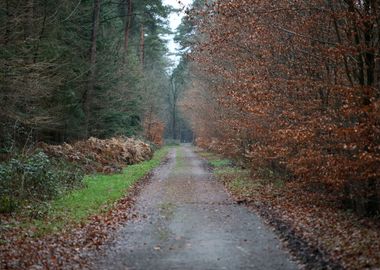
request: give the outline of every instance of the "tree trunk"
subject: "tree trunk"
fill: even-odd
[[[145,25],[141,24],[140,31],[140,62],[143,69],[144,65],[144,45],[145,47],[144,41],[145,43],[144,38],[145,40],[144,33],[144,26]]]
[[[132,0],[125,0],[127,1],[126,5],[127,7],[127,11],[126,16],[127,14],[126,20],[124,32],[124,42],[125,56],[125,60],[126,60],[128,53],[129,35],[131,25],[132,13]]]
[[[25,17],[26,15],[25,24],[25,39],[28,40],[32,39],[33,32],[33,28],[34,4],[34,0],[28,0],[26,4],[26,10]]]
[[[377,47],[377,56],[375,60],[375,81],[374,85],[376,90],[377,88],[377,94],[379,98],[380,96],[380,49],[380,26],[379,28],[380,22],[380,3],[378,0],[374,5],[375,13],[377,17],[376,21],[377,27],[376,27],[374,35],[375,35],[375,40],[377,40],[376,44],[375,42],[375,47]]]
[[[28,48],[28,53],[25,59],[27,64],[29,65],[33,63],[33,48],[32,50],[33,43],[33,27],[34,7],[34,0],[27,0],[26,3],[25,7],[24,32],[24,38]],[[30,87],[32,86],[27,86]]]
[[[97,43],[97,37],[99,25],[100,11],[100,0],[94,0],[93,14],[92,25],[91,42],[90,53],[90,70],[88,78],[88,83],[87,88],[84,94],[83,102],[84,106],[85,119],[84,136],[87,137],[89,132],[90,108],[91,102],[91,97],[94,91],[96,77],[96,69]]]
[[[173,140],[175,140],[177,139],[176,126],[177,125],[176,120],[176,105],[177,99],[175,81],[173,77],[172,80],[172,90],[173,96],[172,113],[172,136]]]
[[[33,63],[36,63],[39,51],[41,41],[43,37],[45,30],[46,26],[47,14],[47,0],[45,0],[44,3],[44,15],[41,28],[38,39],[34,55]]]
[[[376,25],[375,27],[374,22],[365,22],[364,25],[364,40],[366,48],[365,56],[364,57],[367,70],[366,71],[367,78],[366,83],[369,86],[373,86],[375,78],[375,55],[374,53],[369,51],[369,47],[370,49],[375,43],[375,31]],[[373,1],[371,0],[366,0],[365,2],[364,0],[365,10],[365,14],[369,16],[372,15],[373,10],[375,7],[374,8],[374,3],[370,3]]]
[[[329,1],[329,5],[332,11],[332,15],[333,23],[335,31],[336,36],[339,43],[340,44],[342,44],[342,39],[339,28],[338,22],[336,17],[335,12],[334,6],[331,0]],[[344,57],[343,60],[344,60],[345,72],[348,80],[351,86],[353,87],[354,85],[351,72],[346,57]]]
[[[7,20],[5,28],[4,43],[4,45],[7,45],[10,39],[11,27],[11,21],[12,17],[11,16],[9,0],[7,0],[6,3],[6,12]]]

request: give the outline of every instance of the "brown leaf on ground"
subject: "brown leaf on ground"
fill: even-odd
[[[7,230],[2,230],[0,236],[0,269],[89,269],[93,258],[99,254],[107,241],[111,240],[114,234],[126,221],[137,217],[133,213],[132,207],[135,201],[135,197],[149,180],[150,175],[148,175],[142,180],[135,184],[129,191],[127,196],[115,203],[111,210],[99,215],[93,216],[81,224],[77,224],[75,227],[69,226],[63,231],[42,237],[36,237],[24,229],[18,228]]]

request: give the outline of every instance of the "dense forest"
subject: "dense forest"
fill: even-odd
[[[0,11],[1,31],[0,35],[1,93],[1,118],[0,137],[1,152],[6,153],[14,144],[21,145],[37,141],[44,141],[58,143],[86,138],[92,136],[103,138],[115,135],[132,135],[141,134],[144,125],[151,126],[150,122],[161,125],[168,116],[164,114],[168,103],[170,76],[167,71],[170,64],[166,56],[167,50],[163,36],[169,33],[166,19],[171,9],[158,1],[54,1],[44,0],[19,1],[7,0],[1,2]]]
[[[195,133],[196,145],[220,154],[231,159],[241,168],[241,172],[219,169],[220,179],[237,200],[251,205],[282,233],[287,230],[299,236],[295,246],[299,250],[300,239],[306,239],[313,251],[318,250],[343,263],[343,269],[363,269],[378,266],[379,234],[378,218],[380,210],[380,2],[375,0],[354,1],[350,0],[282,1],[231,0],[227,1],[195,1],[194,8],[189,11],[178,30],[177,37],[181,43],[186,61],[187,85],[180,106]],[[289,233],[283,233],[285,240],[292,242]],[[312,269],[324,269],[328,266],[308,266]]]
[[[180,28],[182,46],[190,51],[187,57],[190,62],[188,69],[193,75],[181,104],[195,131],[198,145],[210,147],[214,150],[237,159],[252,170],[252,175],[267,167],[274,173],[287,179],[325,187],[339,195],[346,205],[361,214],[370,215],[378,213],[380,209],[380,102],[380,3],[376,1],[321,0],[317,1],[211,1],[192,10]]]
[[[1,0],[0,5],[0,252],[6,254],[0,263],[6,269],[24,269],[38,265],[58,270],[67,262],[81,264],[83,254],[104,244],[114,229],[139,215],[129,213],[141,189],[148,188],[152,201],[143,197],[141,204],[151,203],[158,220],[165,219],[156,229],[174,222],[178,230],[196,220],[204,222],[198,208],[189,214],[187,207],[199,206],[229,214],[215,218],[215,231],[222,230],[241,205],[258,215],[275,230],[300,265],[306,269],[377,269],[380,265],[380,89],[380,0],[195,0],[188,6],[180,1],[142,0]],[[148,248],[151,253],[175,252],[177,247],[166,249],[161,244],[172,236],[162,229],[160,243]],[[231,224],[245,235],[261,235],[261,231],[236,220]],[[181,21],[176,31],[170,27],[172,14],[178,14]],[[40,255],[28,261],[22,255],[38,248]],[[177,52],[170,51],[170,40],[178,44]],[[185,205],[180,221],[172,221]],[[154,178],[156,166],[162,168],[162,174]],[[214,198],[219,196],[231,198],[221,202]],[[210,223],[205,226],[198,228],[201,235]],[[256,245],[240,241],[237,245]],[[185,238],[176,235],[175,242]],[[222,242],[223,254],[228,249]],[[149,260],[156,257],[147,252]],[[224,237],[217,235],[215,242]],[[140,221],[148,217],[143,213]]]

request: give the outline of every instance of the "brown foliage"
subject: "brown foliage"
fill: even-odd
[[[380,34],[378,30],[380,19],[380,5],[378,1],[344,1],[340,0],[318,1],[244,1],[231,0],[227,1],[216,1],[193,13],[197,20],[197,28],[201,39],[192,51],[193,71],[199,79],[198,88],[188,91],[184,109],[190,117],[200,143],[210,143],[211,147],[230,156],[242,160],[254,171],[261,167],[267,167],[276,172],[301,182],[316,182],[330,186],[343,197],[346,202],[360,214],[374,214],[380,211],[380,80]]]
[[[163,144],[163,135],[165,126],[163,122],[161,120],[154,118],[156,117],[151,116],[151,117],[145,119],[143,126],[144,132],[144,138],[158,146],[162,146]]]
[[[352,213],[345,211],[337,211],[335,204],[337,195],[327,186],[323,187],[318,183],[312,183],[295,181],[281,186],[281,180],[277,179],[269,186],[264,180],[251,181],[246,170],[225,170],[224,173],[217,174],[220,179],[238,202],[245,202],[252,207],[270,223],[274,226],[283,237],[290,249],[295,252],[298,259],[307,264],[306,269],[372,269],[380,265],[380,253],[376,251],[380,250],[380,224],[368,218],[359,218]],[[318,191],[324,188],[328,189],[322,194]],[[239,185],[234,184],[239,179]],[[326,261],[331,268],[326,267]],[[305,242],[303,247],[299,244]]]
[[[87,140],[77,142],[72,144],[50,145],[43,143],[39,145],[48,156],[60,157],[70,162],[78,163],[87,173],[98,172],[110,173],[120,171],[123,166],[137,163],[151,158],[153,153],[153,152],[149,145],[139,140],[130,138],[118,137],[102,140],[92,137]]]

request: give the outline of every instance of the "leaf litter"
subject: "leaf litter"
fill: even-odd
[[[102,253],[106,243],[111,240],[116,231],[129,220],[140,218],[133,211],[133,206],[135,202],[135,198],[140,191],[150,179],[150,173],[131,188],[126,196],[115,203],[110,210],[98,215],[94,215],[84,222],[73,226],[69,225],[62,231],[41,237],[35,237],[33,233],[32,229],[26,230],[19,227],[1,231],[0,240],[0,269],[91,269],[91,263],[95,257]]]

